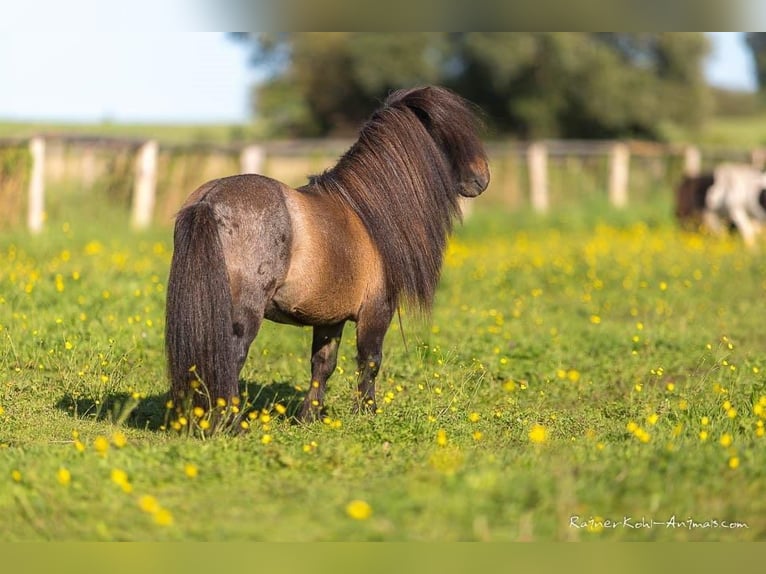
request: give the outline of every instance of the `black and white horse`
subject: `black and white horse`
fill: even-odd
[[[685,177],[677,189],[676,200],[676,215],[682,223],[701,219],[701,223],[714,233],[719,234],[725,231],[728,224],[733,224],[741,234],[746,245],[750,247],[755,245],[756,237],[766,219],[766,174],[748,164],[724,163],[717,166],[713,172],[693,177]]]

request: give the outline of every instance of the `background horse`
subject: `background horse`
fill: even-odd
[[[766,175],[754,167],[746,164],[724,163],[716,167],[714,173],[714,181],[706,197],[705,224],[715,232],[720,232],[723,228],[722,220],[729,220],[736,226],[748,248],[754,246],[756,234],[760,231],[761,225],[766,218]]]
[[[397,306],[403,300],[427,312],[432,304],[447,240],[454,218],[459,217],[458,196],[475,197],[486,189],[490,177],[486,155],[478,134],[479,123],[470,105],[454,93],[436,86],[394,92],[363,126],[357,140],[336,165],[297,190],[261,175],[240,175],[207,182],[191,194],[177,215],[166,306],[166,349],[171,395],[176,404],[192,395],[194,404],[208,408],[217,398],[230,399],[238,395],[238,376],[264,318],[281,323],[313,326],[310,386],[298,418],[313,420],[321,414],[327,379],[335,371],[337,353],[345,321],[356,321],[359,382],[356,409],[375,410],[375,379],[381,364],[383,339]],[[192,391],[192,383],[199,376],[208,395]]]
[[[748,164],[724,163],[717,166],[713,172],[692,177],[686,176],[676,189],[676,216],[682,225],[703,225],[714,233],[720,234],[728,227],[732,226],[741,234],[746,245],[750,247],[755,246],[755,238],[766,218],[766,175]]]
[[[681,225],[686,228],[697,229],[704,224],[703,217],[706,204],[706,197],[710,188],[713,184],[714,178],[712,173],[706,173],[695,176],[684,176],[681,182],[676,189],[676,196],[675,215]]]

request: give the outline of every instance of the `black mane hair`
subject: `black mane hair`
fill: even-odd
[[[444,88],[430,86],[393,92],[364,125],[355,144],[341,157],[336,166],[320,175],[312,177],[307,188],[330,194],[346,205],[361,219],[381,256],[386,277],[386,296],[396,305],[402,297],[427,312],[431,307],[440,273],[444,249],[455,218],[461,216],[458,202],[464,169],[477,159],[486,157],[479,135],[480,123],[471,105],[459,96]]]

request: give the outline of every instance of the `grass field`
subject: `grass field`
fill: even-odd
[[[134,139],[156,139],[165,144],[210,143],[223,145],[239,143],[261,136],[258,128],[251,124],[128,124],[107,122],[86,124],[78,123],[52,123],[12,122],[0,120],[0,137],[29,138],[39,134],[56,134]]]
[[[746,251],[737,237],[719,239],[679,231],[669,218],[670,206],[662,201],[630,213],[615,213],[604,205],[545,217],[478,210],[450,242],[434,312],[428,322],[403,314],[404,337],[396,320],[388,334],[378,388],[378,415],[351,415],[354,368],[354,325],[347,326],[337,371],[330,381],[327,420],[303,426],[289,420],[308,385],[310,330],[265,324],[241,376],[252,410],[240,414],[249,427],[236,435],[188,436],[201,423],[192,412],[184,423],[167,419],[163,352],[164,290],[171,250],[169,228],[131,234],[118,213],[48,222],[48,231],[36,238],[22,232],[0,234],[0,536],[4,540],[388,540],[432,541],[607,540],[754,540],[766,537],[766,334],[763,329],[766,255]]]

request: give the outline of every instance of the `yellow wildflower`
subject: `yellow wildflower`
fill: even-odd
[[[111,480],[116,484],[121,487],[124,492],[129,493],[132,491],[132,486],[129,482],[127,473],[123,470],[119,469],[112,469],[110,476]]]
[[[545,443],[548,439],[549,432],[545,427],[539,424],[535,424],[528,433],[528,437],[530,441],[537,444],[541,444]]]
[[[639,428],[634,434],[638,438],[640,442],[644,443],[648,443],[651,439],[651,435],[643,429]]]
[[[61,467],[57,472],[57,479],[60,484],[64,486],[68,486],[71,481],[71,474],[68,469]]]
[[[592,533],[598,533],[603,531],[604,525],[604,519],[600,516],[595,516],[592,521],[589,521],[585,531]]]
[[[160,509],[159,503],[154,496],[148,495],[144,495],[139,498],[138,502],[140,509],[144,512],[149,514],[153,514],[157,513]]]
[[[159,525],[164,526],[169,526],[173,524],[173,517],[171,513],[166,509],[160,508],[154,515],[154,522]]]
[[[94,441],[94,448],[99,455],[105,456],[109,448],[109,442],[107,438],[103,436],[99,435]]]
[[[348,516],[356,520],[367,520],[372,514],[372,507],[365,500],[355,499],[348,503],[346,507],[346,512]]]
[[[119,448],[123,448],[127,443],[127,438],[124,433],[120,431],[115,431],[112,436],[112,443],[115,447]]]

